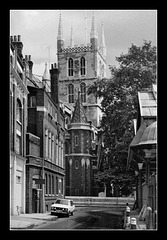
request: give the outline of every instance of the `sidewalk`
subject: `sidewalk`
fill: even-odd
[[[39,213],[27,214],[23,214],[12,216],[10,216],[10,229],[31,229],[35,226],[42,224],[48,221],[53,221],[57,219],[57,216],[54,216],[49,212],[45,213]]]

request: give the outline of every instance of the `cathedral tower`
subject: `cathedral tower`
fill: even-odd
[[[100,40],[100,47],[98,41],[98,35],[96,29],[96,21],[94,12],[93,11],[91,26],[90,39],[90,43],[86,44],[82,44],[78,46],[74,45],[73,32],[75,29],[71,28],[70,42],[70,46],[65,48],[65,42],[63,38],[63,34],[62,17],[60,12],[58,31],[57,42],[57,55],[58,59],[59,79],[59,92],[60,100],[73,110],[77,98],[78,90],[80,91],[81,99],[82,104],[85,110],[87,119],[92,122],[95,127],[99,126],[101,117],[102,116],[100,104],[100,100],[96,98],[92,95],[87,96],[87,90],[90,84],[99,78],[103,78],[106,77],[106,51],[103,25],[102,28]]]

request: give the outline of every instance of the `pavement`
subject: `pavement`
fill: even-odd
[[[10,216],[10,229],[13,230],[30,229],[31,229],[35,226],[43,224],[47,222],[48,221],[53,221],[57,219],[57,216],[54,216],[49,212],[45,213],[22,214],[13,216]],[[135,210],[131,210],[130,214],[130,218],[136,218],[136,230],[146,230],[146,225],[145,221],[140,221],[138,217],[139,213]],[[133,229],[128,229],[131,230]]]
[[[45,213],[43,213],[23,214],[12,216],[10,216],[10,228],[11,230],[18,229],[16,230],[23,229],[31,229],[35,226],[40,225],[47,222],[48,221],[53,221],[57,219],[57,216],[54,216],[49,212]]]

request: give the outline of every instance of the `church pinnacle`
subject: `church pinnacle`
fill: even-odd
[[[62,21],[61,16],[61,12],[60,10],[59,20],[58,33],[57,39],[60,40],[64,39],[63,38],[63,34]]]
[[[92,21],[91,29],[90,38],[97,38],[97,35],[95,21],[95,14],[93,10]]]
[[[73,31],[73,26],[71,24],[71,31],[70,42],[70,46],[73,47],[74,45]]]
[[[106,57],[106,48],[105,41],[104,30],[103,21],[101,24],[101,30],[100,45],[100,49],[101,53],[105,59]]]

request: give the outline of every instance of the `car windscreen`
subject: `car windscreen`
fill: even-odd
[[[57,201],[56,199],[56,204],[60,204],[69,205],[69,201],[62,199],[58,199]]]

